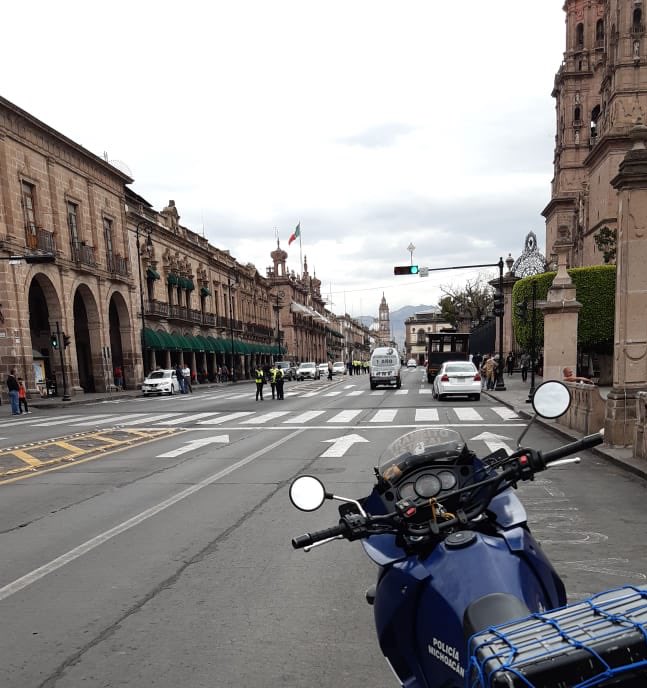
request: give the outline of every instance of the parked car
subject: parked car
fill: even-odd
[[[288,361],[279,361],[275,363],[276,367],[283,370],[284,380],[293,380],[296,378],[296,374],[297,368],[292,362]]]
[[[180,392],[180,386],[175,371],[171,369],[161,369],[150,372],[144,380],[142,384],[142,390],[143,396],[147,396],[151,394],[167,394],[172,395]]]
[[[327,377],[328,373],[328,363],[326,362],[327,363],[322,363],[318,364],[317,368],[319,372],[320,378],[324,378]]]
[[[342,375],[346,374],[346,366],[344,362],[342,361],[338,361],[333,363],[333,375]]]
[[[300,381],[305,379],[309,379],[318,380],[320,377],[320,373],[317,366],[314,362],[306,362],[300,364],[297,369],[296,375],[296,379]]]
[[[479,400],[481,391],[481,377],[479,372],[476,368],[473,363],[466,361],[446,361],[441,364],[440,368],[434,379],[432,393],[434,398],[441,400],[451,395],[466,395],[472,399]]]
[[[415,368],[417,367],[417,363],[415,359],[409,359],[407,363],[407,368]]]

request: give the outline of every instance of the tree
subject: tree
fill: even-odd
[[[617,230],[604,226],[593,236],[597,247],[603,254],[603,258],[605,265],[615,261],[616,256],[617,238]]]
[[[463,288],[458,288],[454,286],[441,286],[440,289],[444,295],[439,301],[442,317],[456,328],[459,317],[466,317],[474,321],[481,321],[487,318],[491,311],[493,299],[493,291],[488,282],[491,277],[482,274],[473,280],[467,280]]]

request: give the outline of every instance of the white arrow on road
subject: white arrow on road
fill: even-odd
[[[490,452],[494,452],[500,449],[505,449],[508,454],[512,454],[513,450],[502,440],[512,440],[512,438],[488,432],[484,432],[470,439],[475,440],[482,440],[488,448]]]
[[[200,439],[192,440],[182,447],[159,455],[155,458],[173,458],[206,445],[213,443],[229,443],[229,435],[221,435],[219,436],[209,437]]]
[[[322,454],[320,458],[327,457],[342,457],[354,443],[364,442],[368,442],[370,441],[357,434],[352,434],[328,440],[323,440],[323,442],[331,443],[332,446]]]

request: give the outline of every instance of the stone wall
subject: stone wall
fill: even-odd
[[[633,449],[633,454],[636,458],[647,459],[647,392],[639,392],[636,399],[637,409],[637,415],[635,427]]]
[[[571,405],[567,413],[559,418],[559,423],[586,435],[597,432],[604,427],[606,402],[597,387],[588,384],[576,383],[564,383],[569,390],[571,398]]]

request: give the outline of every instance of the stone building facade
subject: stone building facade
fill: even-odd
[[[320,361],[341,352],[343,337],[339,321],[324,308],[319,279],[309,275],[305,260],[302,275],[287,274],[279,246],[272,254],[275,266],[263,277],[252,264],[239,262],[232,255],[181,224],[179,212],[173,200],[160,212],[128,186],[133,181],[129,176],[8,101],[0,97],[0,365],[4,374],[14,367],[32,393],[53,394],[103,391],[112,387],[116,365],[122,368],[126,387],[136,387],[149,369],[179,364],[190,367],[197,377],[212,379],[225,366],[238,377],[250,377],[253,367],[281,357]]]
[[[403,354],[406,363],[409,359],[414,359],[418,365],[423,365],[427,358],[427,333],[433,333],[440,332],[446,329],[451,329],[451,325],[445,321],[439,313],[431,311],[418,313],[405,319],[405,350]]]

